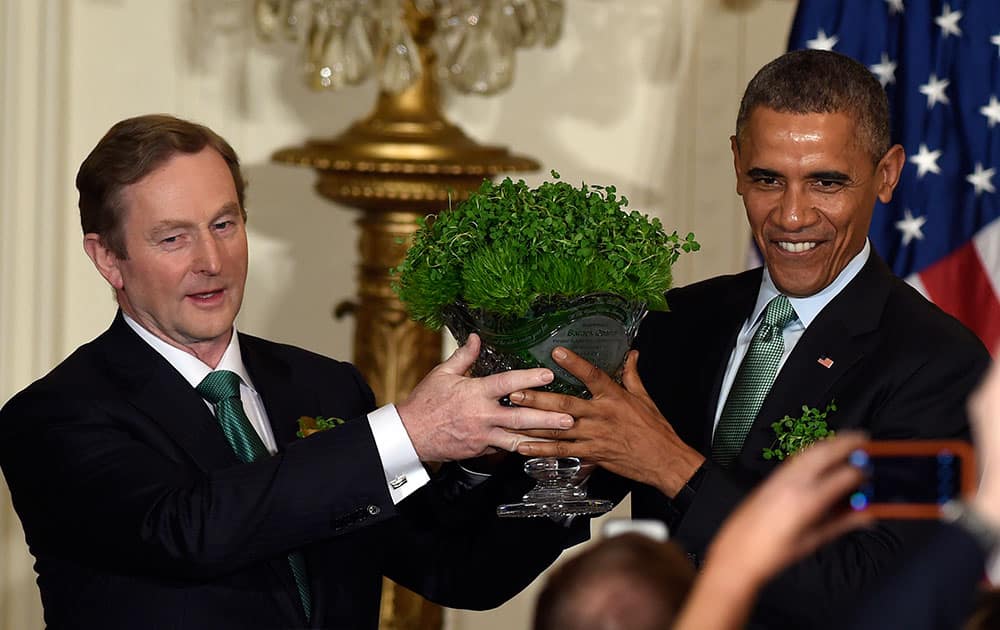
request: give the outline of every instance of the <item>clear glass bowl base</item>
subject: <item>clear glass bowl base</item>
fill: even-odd
[[[499,517],[555,517],[571,515],[589,515],[606,513],[613,508],[613,503],[608,500],[587,498],[578,500],[544,502],[540,503],[532,502],[526,502],[500,505],[496,510]]]
[[[577,485],[580,481],[581,463],[578,458],[534,458],[527,461],[524,466],[525,472],[536,481],[535,487],[523,496],[521,502],[501,505],[496,509],[499,517],[543,517],[602,514],[612,509],[613,501],[588,498],[586,491]]]

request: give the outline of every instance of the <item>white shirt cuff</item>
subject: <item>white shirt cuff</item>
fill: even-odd
[[[390,497],[395,505],[430,481],[429,475],[421,463],[403,424],[394,405],[388,404],[368,414],[369,423],[383,467]]]

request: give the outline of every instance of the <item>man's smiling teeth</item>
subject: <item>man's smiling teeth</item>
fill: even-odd
[[[816,242],[795,242],[777,241],[777,245],[782,249],[789,252],[796,253],[807,251],[817,246]]]
[[[213,291],[207,293],[193,294],[196,298],[202,299],[206,299],[211,297],[215,295],[219,291]]]

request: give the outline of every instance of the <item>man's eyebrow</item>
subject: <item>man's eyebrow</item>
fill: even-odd
[[[192,227],[196,224],[190,221],[176,220],[164,220],[154,224],[149,232],[153,235],[157,235],[175,229],[187,229]],[[240,214],[240,209],[239,204],[235,202],[231,202],[223,205],[209,222],[214,223],[221,218],[229,215]]]
[[[753,178],[781,178],[782,176],[779,172],[769,169],[757,167],[747,170],[747,176]]]
[[[240,214],[240,209],[239,204],[235,202],[230,202],[223,205],[218,211],[215,216],[216,220],[217,219],[226,215],[235,214]]]
[[[150,232],[153,236],[165,232],[170,231],[175,229],[188,228],[193,224],[187,221],[171,220],[164,220],[153,225]]]
[[[817,171],[809,174],[808,178],[812,180],[816,180],[840,182],[847,182],[851,180],[850,176],[845,173],[838,171]]]

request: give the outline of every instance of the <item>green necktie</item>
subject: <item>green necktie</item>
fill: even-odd
[[[764,312],[763,320],[754,335],[738,371],[722,411],[712,444],[712,458],[723,467],[728,467],[741,449],[747,434],[774,380],[784,348],[783,330],[797,315],[785,295],[779,295],[769,302]]]
[[[265,457],[269,455],[266,448],[245,413],[240,396],[240,377],[233,372],[224,370],[212,371],[198,386],[197,390],[203,398],[214,405],[216,417],[229,443],[241,461],[248,463],[260,457]],[[304,558],[300,552],[294,551],[288,554],[288,560],[307,620],[310,616],[311,600]]]

